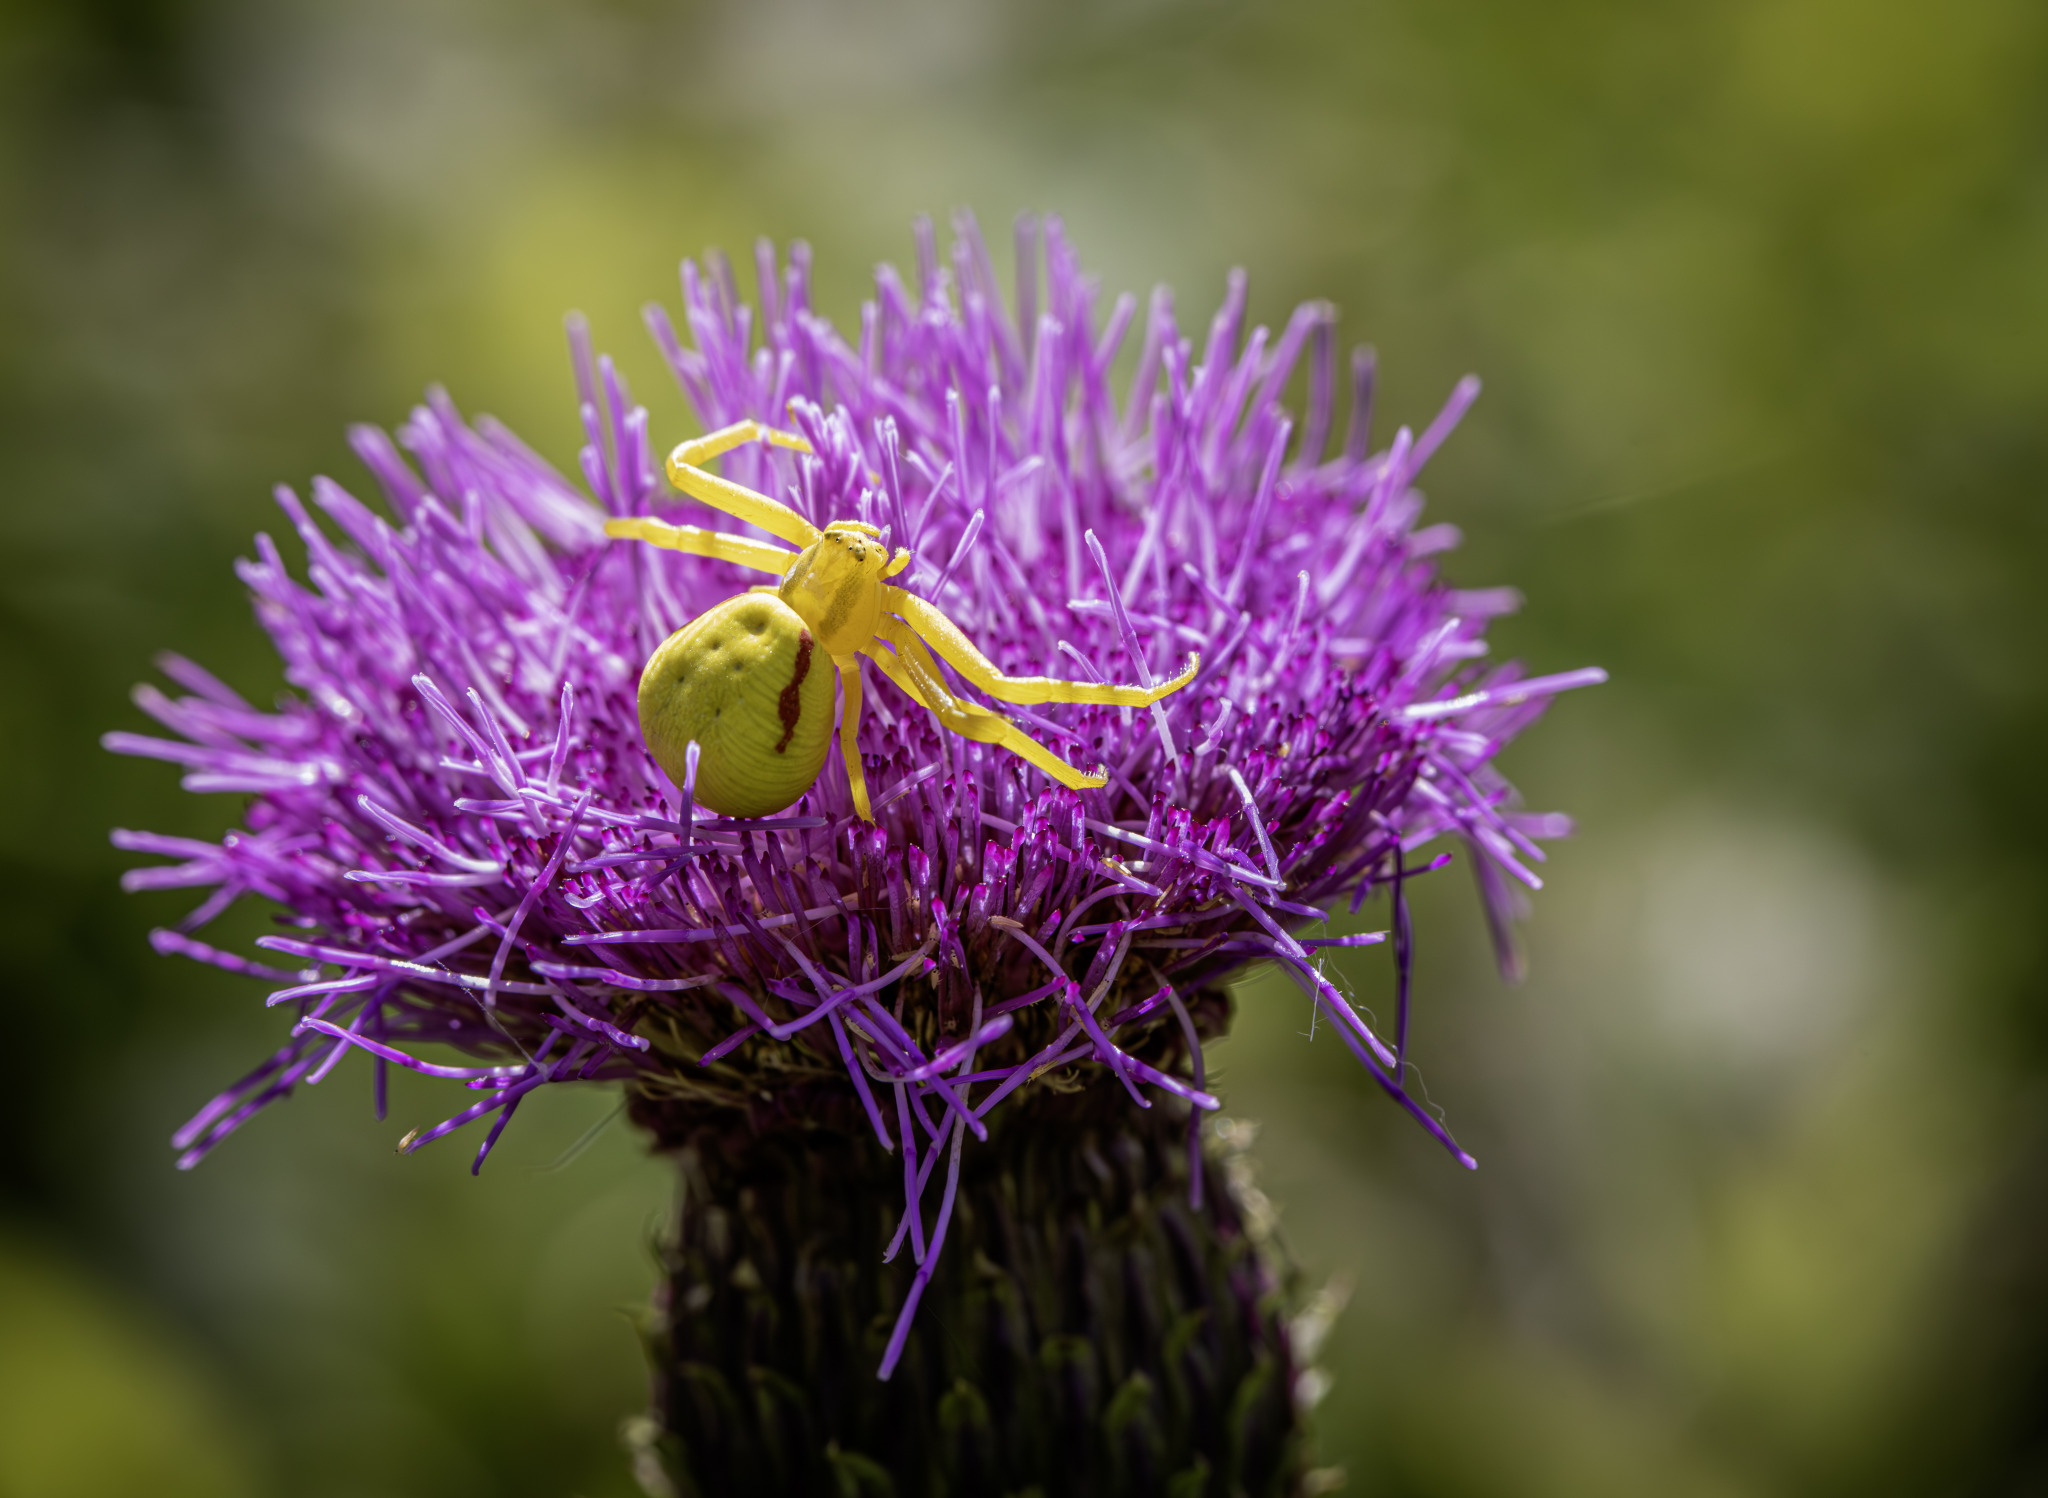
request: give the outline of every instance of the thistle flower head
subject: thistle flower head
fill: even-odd
[[[1432,564],[1456,530],[1421,525],[1416,477],[1477,395],[1467,379],[1423,431],[1371,444],[1372,358],[1354,355],[1343,444],[1332,449],[1339,390],[1332,309],[1304,304],[1277,335],[1244,327],[1246,281],[1237,274],[1199,344],[1182,335],[1168,294],[1103,306],[1054,221],[1019,223],[1015,300],[1006,302],[972,220],[963,220],[946,263],[922,223],[914,287],[885,265],[850,337],[812,311],[807,250],[760,247],[758,305],[746,306],[723,259],[683,266],[684,339],[658,306],[646,321],[705,427],[753,417],[800,430],[813,455],[750,447],[726,457],[726,476],[784,500],[817,524],[860,519],[915,557],[897,583],[939,604],[1005,672],[1154,682],[1198,650],[1200,676],[1152,708],[998,706],[1069,762],[1107,767],[1101,790],[1066,791],[1005,751],[950,735],[890,684],[870,675],[860,741],[876,822],[857,820],[838,758],[787,813],[743,822],[707,814],[655,767],[638,733],[633,693],[641,663],[675,628],[759,580],[732,565],[604,541],[604,518],[646,514],[731,526],[660,485],[647,414],[575,319],[569,329],[583,426],[579,489],[492,420],[466,421],[438,390],[392,440],[368,427],[351,434],[387,514],[326,479],[276,497],[308,553],[303,583],[267,535],[240,569],[295,694],[261,711],[188,661],[162,662],[183,696],[142,688],[137,701],[176,737],[109,734],[107,747],[184,764],[188,789],[246,795],[242,825],[215,844],[122,831],[118,844],[178,861],[130,873],[128,888],[207,887],[212,893],[156,947],[271,981],[293,1023],[278,1052],[200,1111],[174,1141],[190,1166],[266,1105],[364,1051],[382,1082],[392,1064],[465,1084],[476,1099],[407,1147],[480,1123],[479,1168],[523,1097],[557,1081],[619,1079],[656,1130],[852,1117],[905,1162],[904,1238],[926,1270],[941,1248],[962,1146],[1018,1088],[1102,1081],[1145,1107],[1168,1095],[1208,1110],[1199,1041],[1223,1025],[1220,982],[1249,961],[1271,961],[1312,994],[1370,1076],[1451,1150],[1451,1136],[1405,1091],[1406,960],[1401,881],[1465,848],[1505,951],[1510,893],[1564,819],[1520,812],[1491,761],[1557,690],[1601,678],[1596,670],[1535,679],[1484,661],[1487,619],[1516,606],[1512,590],[1450,590]],[[1321,973],[1309,927],[1383,889],[1395,892],[1401,1014],[1383,1038]],[[259,941],[300,971],[220,950],[196,933],[245,893],[276,902],[293,930]],[[1135,332],[1136,375],[1120,392],[1111,370]],[[467,1053],[455,1066],[419,1054],[426,1041]],[[1297,411],[1282,399],[1298,370],[1307,394]],[[925,1186],[946,1180],[930,1222]]]

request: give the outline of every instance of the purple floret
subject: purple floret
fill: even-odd
[[[141,688],[136,700],[177,738],[108,734],[107,748],[182,763],[187,789],[247,795],[243,825],[216,844],[120,831],[118,846],[180,860],[127,875],[126,888],[211,887],[202,905],[155,946],[274,983],[295,1024],[275,1055],[202,1109],[174,1138],[189,1167],[260,1109],[360,1049],[374,1058],[380,1112],[388,1065],[464,1082],[479,1098],[406,1148],[493,1116],[477,1168],[526,1094],[553,1081],[625,1080],[642,1096],[762,1121],[849,1105],[905,1163],[903,1227],[924,1283],[945,1237],[963,1144],[1016,1089],[1103,1072],[1141,1107],[1166,1094],[1210,1110],[1199,1049],[1225,978],[1252,961],[1272,962],[1308,991],[1376,1082],[1467,1165],[1472,1161],[1405,1088],[1409,946],[1402,882],[1467,848],[1506,963],[1512,891],[1567,821],[1519,811],[1492,758],[1560,690],[1604,679],[1596,669],[1535,678],[1484,661],[1486,621],[1518,605],[1513,591],[1447,589],[1430,559],[1457,541],[1451,526],[1420,527],[1416,475],[1478,393],[1468,378],[1426,429],[1371,452],[1372,360],[1355,356],[1349,433],[1330,454],[1337,379],[1332,309],[1306,303],[1278,336],[1243,329],[1246,281],[1237,273],[1198,353],[1155,291],[1125,400],[1110,379],[1137,305],[1120,296],[1105,318],[1056,221],[1019,223],[1015,322],[972,220],[962,220],[948,268],[921,223],[915,292],[885,265],[852,342],[811,310],[808,250],[759,248],[760,308],[743,305],[723,259],[682,267],[687,348],[658,305],[646,321],[706,429],[750,416],[802,432],[815,457],[747,447],[724,459],[726,475],[788,502],[814,522],[867,520],[916,557],[897,583],[936,602],[1005,672],[1153,683],[1199,652],[1200,674],[1152,708],[994,705],[1073,764],[1107,768],[1102,790],[1066,791],[1009,753],[951,735],[873,672],[859,739],[877,823],[858,821],[839,757],[784,815],[736,821],[693,808],[648,757],[635,722],[639,665],[691,616],[762,580],[739,567],[604,539],[605,516],[649,514],[739,530],[661,484],[647,416],[576,319],[569,330],[585,432],[578,489],[488,417],[470,424],[438,390],[392,441],[370,427],[351,434],[396,524],[322,477],[308,507],[288,488],[277,497],[309,553],[302,585],[266,535],[240,570],[297,694],[264,712],[181,658],[161,663],[184,697]],[[1318,949],[1382,939],[1297,934],[1391,890],[1399,991],[1394,1037],[1378,1035],[1320,970]],[[257,943],[305,966],[297,973],[217,949],[192,935],[245,893],[277,903],[293,931]],[[1298,420],[1281,399],[1304,366],[1307,407]],[[416,1052],[434,1041],[476,1064],[431,1064]],[[925,1198],[943,1155],[945,1184],[929,1224]],[[914,1289],[884,1363],[892,1366],[917,1299]]]

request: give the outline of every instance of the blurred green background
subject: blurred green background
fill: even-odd
[[[395,1160],[397,1137],[446,1110],[446,1094],[403,1089],[380,1127],[356,1068],[280,1107],[188,1176],[171,1170],[167,1134],[280,1033],[254,986],[150,955],[144,935],[183,903],[119,895],[110,824],[216,836],[235,808],[178,793],[170,767],[102,755],[101,730],[143,726],[124,693],[169,646],[266,698],[278,677],[229,566],[275,518],[268,486],[329,471],[358,486],[344,423],[393,423],[437,379],[571,468],[576,437],[560,314],[583,308],[668,433],[687,419],[638,326],[642,300],[673,297],[679,256],[765,234],[813,242],[825,309],[848,318],[877,259],[908,260],[911,215],[971,204],[999,242],[1018,209],[1055,209],[1110,292],[1171,281],[1193,329],[1243,264],[1261,321],[1322,295],[1383,355],[1383,422],[1420,422],[1467,369],[1489,392],[1429,475],[1433,514],[1466,530],[1456,581],[1521,584],[1531,603],[1495,640],[1542,671],[1604,663],[1615,683],[1565,700],[1507,761],[1532,804],[1578,815],[1528,927],[1533,977],[1502,986],[1460,872],[1422,893],[1417,1047],[1431,1093],[1483,1165],[1467,1176],[1371,1092],[1290,987],[1253,979],[1216,1061],[1311,1281],[1349,1284],[1317,1425],[1355,1492],[1428,1495],[2048,1493],[2048,956],[2042,944],[2048,435],[2048,9],[2035,0],[1741,0],[1689,7],[1600,0],[1328,3],[759,0],[689,5],[462,0],[10,0],[0,16],[0,863],[6,1079],[0,1095],[0,1495],[624,1495],[615,1428],[643,1388],[633,1327],[669,1185],[622,1127],[558,1161],[614,1104],[596,1091],[532,1102],[479,1182],[459,1146]],[[1362,952],[1347,976],[1369,1000],[1385,990],[1385,956]]]

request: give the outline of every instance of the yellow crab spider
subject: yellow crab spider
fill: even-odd
[[[1052,702],[1147,706],[1190,682],[1200,663],[1195,657],[1173,678],[1150,688],[1005,675],[933,604],[886,582],[911,563],[907,549],[886,556],[876,526],[840,519],[820,530],[786,505],[708,471],[701,465],[747,442],[763,442],[805,454],[812,450],[802,437],[747,420],[676,446],[666,464],[675,487],[798,548],[642,517],[608,520],[606,535],[737,563],[779,576],[779,584],[759,587],[711,608],[671,635],[649,658],[638,685],[640,730],[654,758],[678,786],[684,784],[687,746],[699,745],[694,799],[724,816],[759,816],[787,807],[816,781],[831,734],[832,680],[811,665],[814,649],[831,658],[842,690],[841,748],[858,816],[874,821],[856,743],[862,700],[858,655],[865,655],[947,730],[1017,753],[1066,787],[1102,786],[1106,774],[1076,770],[998,714],[953,695],[932,652],[991,697],[1020,705]]]

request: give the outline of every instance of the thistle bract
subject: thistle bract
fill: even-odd
[[[1063,790],[1011,754],[947,734],[890,683],[870,674],[859,745],[877,822],[856,819],[839,757],[786,813],[748,821],[708,813],[652,761],[635,709],[641,667],[676,629],[759,580],[731,565],[604,541],[607,516],[717,521],[658,485],[648,417],[572,318],[572,357],[585,434],[576,485],[487,418],[471,423],[437,390],[397,434],[352,433],[385,513],[326,478],[276,497],[308,554],[302,582],[267,535],[240,569],[295,692],[262,711],[186,660],[161,663],[185,695],[137,694],[174,738],[109,734],[107,747],[184,764],[188,789],[245,795],[242,824],[216,844],[121,831],[119,846],[176,860],[129,874],[127,887],[211,890],[156,947],[270,981],[290,1024],[277,1053],[202,1109],[174,1141],[190,1166],[266,1105],[363,1052],[382,1084],[394,1064],[460,1084],[474,1099],[406,1147],[479,1125],[479,1168],[524,1097],[554,1082],[618,1080],[656,1133],[849,1117],[901,1161],[905,1197],[896,1239],[921,1265],[880,1364],[887,1375],[946,1236],[962,1154],[1020,1088],[1119,1087],[1131,1106],[1211,1110],[1199,1046],[1226,1022],[1221,982],[1250,961],[1275,963],[1309,993],[1378,1085],[1454,1152],[1451,1136],[1405,1090],[1405,924],[1395,910],[1401,1010],[1384,1038],[1318,970],[1318,947],[1380,939],[1299,934],[1465,849],[1505,952],[1510,894],[1564,820],[1517,811],[1492,758],[1559,690],[1601,678],[1597,670],[1534,678],[1485,661],[1484,629],[1517,595],[1445,587],[1430,560],[1458,539],[1448,525],[1421,526],[1416,478],[1477,394],[1468,379],[1427,426],[1373,446],[1371,356],[1352,359],[1343,440],[1332,309],[1305,304],[1277,335],[1244,327],[1246,281],[1237,274],[1199,344],[1183,336],[1167,293],[1102,306],[1055,221],[1019,223],[1015,297],[1007,302],[970,220],[943,259],[921,223],[914,285],[884,266],[852,335],[812,311],[807,250],[760,247],[758,305],[746,306],[724,261],[683,265],[684,337],[657,306],[646,321],[705,428],[750,417],[799,430],[814,455],[751,447],[726,456],[725,473],[825,523],[859,519],[914,554],[900,585],[942,607],[1004,671],[1151,684],[1199,651],[1197,680],[1152,708],[999,708],[1068,761],[1107,767],[1100,790]],[[245,893],[277,903],[290,919],[263,962],[213,947],[202,928]],[[1134,377],[1111,377],[1132,342]]]

